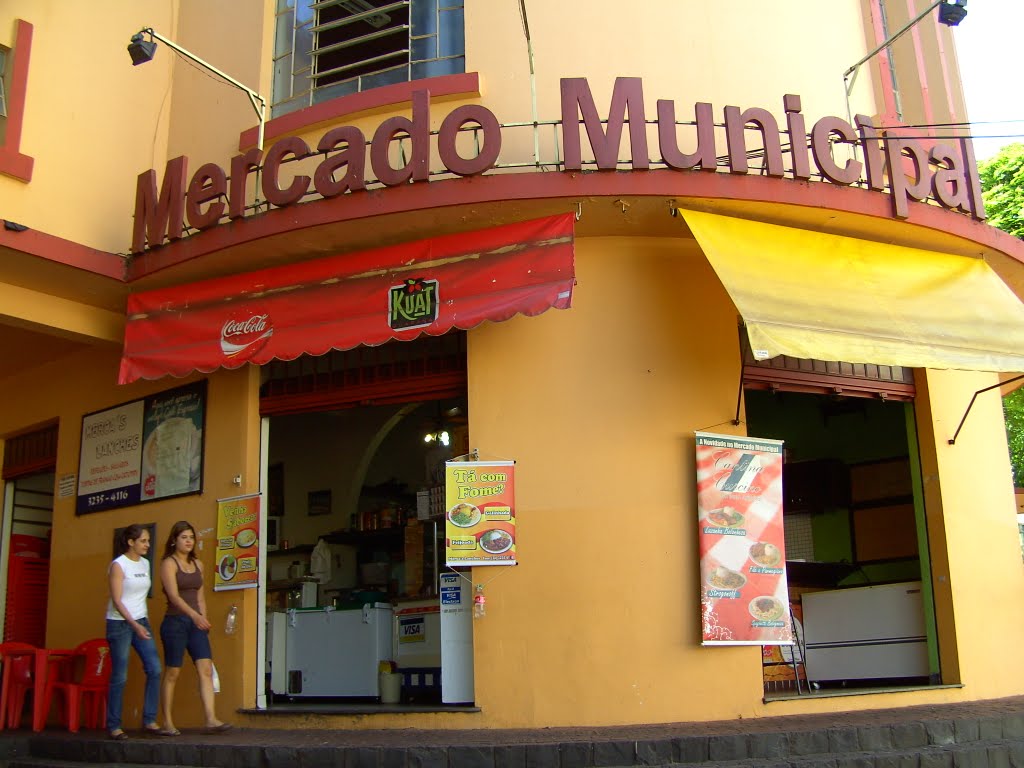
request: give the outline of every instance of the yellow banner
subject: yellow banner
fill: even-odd
[[[260,496],[257,494],[218,500],[216,566],[214,577],[214,591],[221,591],[257,587],[259,575],[259,545],[258,538],[261,525],[260,516]]]
[[[446,462],[446,563],[450,566],[491,565],[516,565],[514,476],[515,461],[467,462]]]

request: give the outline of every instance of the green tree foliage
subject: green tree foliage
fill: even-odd
[[[979,170],[988,223],[1024,240],[1024,144],[1016,143],[1004,147],[992,158],[979,164]],[[1013,479],[1015,487],[1024,487],[1024,386],[1003,398],[1003,406],[1013,474]]]
[[[1003,404],[1013,475],[1014,486],[1019,488],[1024,487],[1024,386],[1003,398]]]
[[[1024,144],[1014,143],[1003,148],[992,158],[979,164],[979,171],[983,192],[983,197],[989,224],[1020,238],[1024,238]]]

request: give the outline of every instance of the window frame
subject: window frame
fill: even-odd
[[[464,0],[378,0],[373,10],[365,10],[353,16],[371,17],[376,13],[407,9],[408,17],[403,42],[396,44],[395,54],[406,54],[400,64],[387,64],[396,57],[389,56],[382,67],[320,86],[315,81],[333,73],[316,73],[317,55],[337,50],[340,46],[335,42],[319,48],[319,35],[352,22],[345,21],[340,25],[336,19],[320,23],[320,12],[347,4],[366,5],[358,0],[277,0],[275,15],[275,32],[271,100],[271,119],[337,98],[389,86],[440,76],[466,73]],[[369,39],[376,32],[368,32],[362,39]],[[354,63],[350,68],[358,70],[359,65]]]
[[[26,183],[31,181],[34,163],[34,157],[23,154],[20,150],[33,31],[33,25],[21,19],[16,19],[15,23],[13,45],[7,47],[6,99],[7,116],[3,118],[3,131],[0,137],[0,173]]]

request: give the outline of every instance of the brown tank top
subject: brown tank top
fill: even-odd
[[[191,609],[197,612],[199,611],[198,594],[203,585],[203,576],[197,564],[195,571],[191,573],[185,572],[177,559],[172,557],[177,567],[176,582],[179,595]],[[183,612],[168,600],[166,615],[183,615]]]

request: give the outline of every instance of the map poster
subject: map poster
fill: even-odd
[[[176,496],[198,493],[202,490],[204,431],[207,381],[198,382],[83,416],[75,514],[86,514]]]
[[[446,466],[445,498],[446,522],[446,565],[451,566],[494,565],[516,565],[516,529],[514,483],[515,461],[447,461]]]
[[[259,577],[259,554],[258,537],[261,525],[260,514],[260,493],[217,500],[217,531],[216,568],[214,575],[214,592],[258,587]]]
[[[696,432],[696,461],[703,645],[791,645],[793,640],[785,562],[782,481],[782,441]]]

